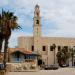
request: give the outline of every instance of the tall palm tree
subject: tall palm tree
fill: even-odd
[[[55,63],[55,52],[56,44],[52,44],[52,45],[54,52],[54,65]]]
[[[4,68],[6,68],[6,56],[8,45],[8,41],[11,35],[11,32],[12,30],[22,28],[18,25],[17,20],[17,16],[14,15],[13,12],[11,12],[7,11],[7,12],[3,10],[2,9],[2,13],[0,15],[0,54],[1,52],[2,46],[2,42],[5,41],[4,50],[4,59],[3,64],[4,62]]]
[[[71,48],[69,49],[70,53],[70,57],[72,58],[72,66],[74,66],[74,53],[75,55],[73,48]]]
[[[60,51],[57,52],[57,57],[59,65],[60,66],[62,67],[65,63],[66,67],[68,65],[67,62],[69,58],[70,54],[69,53],[66,49],[66,48],[63,47]]]
[[[59,66],[62,66],[64,62],[63,61],[65,57],[64,53],[60,50],[60,51],[57,52],[57,57]]]

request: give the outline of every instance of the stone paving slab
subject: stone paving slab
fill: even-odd
[[[10,72],[6,74],[8,75],[75,75],[75,68],[61,68],[57,70],[41,70],[34,72]]]

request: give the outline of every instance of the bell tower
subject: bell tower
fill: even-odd
[[[34,51],[35,51],[39,52],[40,48],[40,44],[41,32],[41,21],[40,12],[39,5],[36,5],[35,8],[34,12],[34,16],[33,20],[34,20],[33,28],[34,32],[33,30],[34,42]]]
[[[34,37],[41,37],[41,29],[40,16],[40,10],[38,5],[35,6],[34,17]]]

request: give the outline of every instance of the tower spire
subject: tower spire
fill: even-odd
[[[40,11],[38,3],[35,7],[34,16],[35,17],[40,17]]]
[[[41,46],[39,42],[41,37],[41,23],[40,12],[39,5],[36,5],[34,11],[34,20],[33,18],[34,22],[33,29],[34,29],[33,33],[34,37],[33,35],[34,39],[34,50],[39,52],[40,49],[41,51],[40,47],[41,49],[40,45]]]
[[[39,6],[40,5],[36,4],[35,8],[39,8]]]

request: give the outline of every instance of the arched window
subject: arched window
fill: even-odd
[[[39,20],[36,20],[36,24],[39,24]]]

